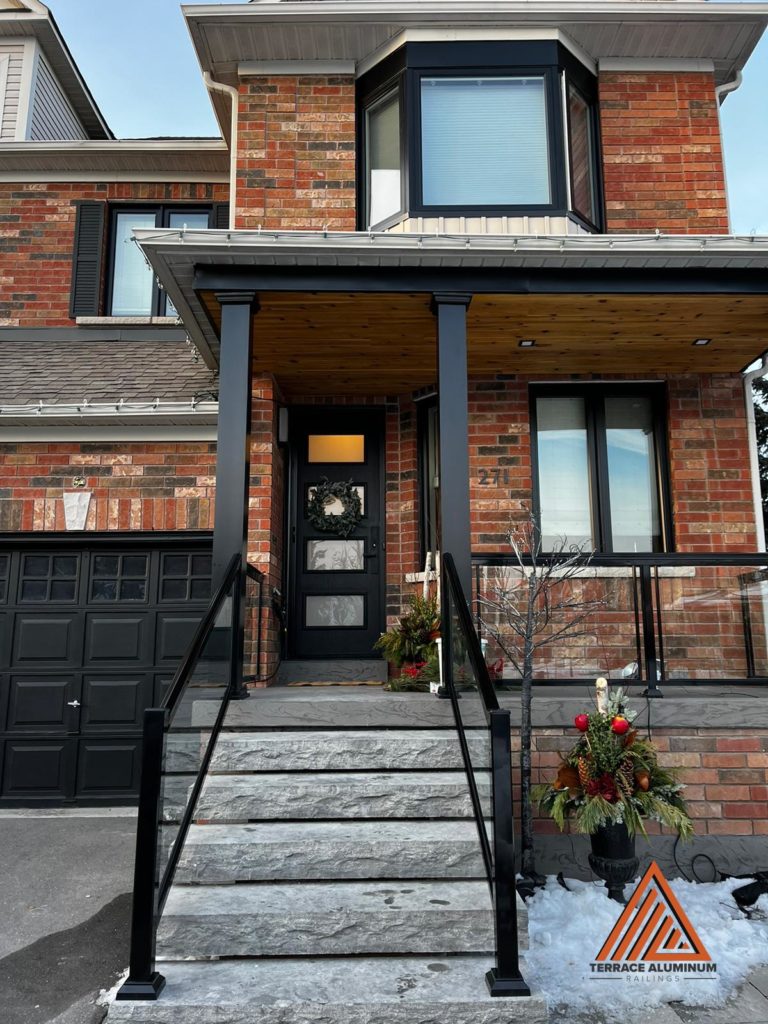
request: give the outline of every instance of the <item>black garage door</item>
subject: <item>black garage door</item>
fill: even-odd
[[[0,804],[13,805],[128,803],[136,799],[140,766],[141,727],[144,708],[158,702],[170,680],[209,601],[211,580],[210,540],[167,539],[161,544],[134,536],[130,539],[39,544],[38,539],[0,548]]]

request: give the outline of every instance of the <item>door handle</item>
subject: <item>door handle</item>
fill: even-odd
[[[77,708],[81,706],[79,701],[77,700],[72,700],[74,701],[67,702],[67,705],[74,708]]]

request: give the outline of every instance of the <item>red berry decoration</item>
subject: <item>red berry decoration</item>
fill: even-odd
[[[574,726],[581,732],[586,732],[589,727],[589,715],[582,713],[575,717],[574,722]]]
[[[616,716],[611,723],[611,728],[614,733],[618,735],[624,735],[630,730],[630,723],[624,716]]]

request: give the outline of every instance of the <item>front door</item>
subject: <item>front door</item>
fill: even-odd
[[[305,659],[367,658],[377,656],[372,647],[383,629],[382,600],[384,561],[382,466],[383,416],[380,411],[317,407],[310,410],[295,410],[291,414],[292,484],[290,547],[292,583],[289,628],[289,657]],[[355,494],[359,499],[359,509],[355,508]],[[312,502],[313,496],[328,500]]]

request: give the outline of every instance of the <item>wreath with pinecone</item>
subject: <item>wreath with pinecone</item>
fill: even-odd
[[[307,518],[315,530],[324,533],[332,533],[344,538],[350,537],[362,519],[362,504],[359,491],[352,481],[342,481],[332,482],[325,478],[312,489],[307,508]],[[332,504],[337,500],[341,502],[342,512],[338,514],[328,514],[326,510],[328,505]]]

